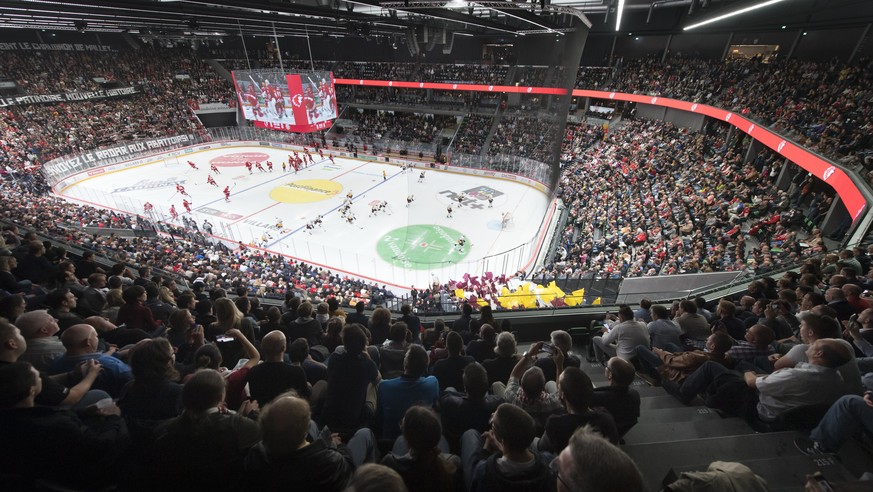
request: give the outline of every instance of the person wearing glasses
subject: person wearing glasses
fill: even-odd
[[[554,478],[557,492],[569,492],[595,490],[611,490],[627,492],[641,492],[646,490],[640,471],[629,456],[587,425],[576,430],[571,438],[567,447],[550,464],[550,469]],[[606,488],[603,484],[610,484]]]

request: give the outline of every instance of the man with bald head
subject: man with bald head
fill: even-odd
[[[66,350],[65,355],[54,360],[50,369],[51,374],[59,374],[71,371],[84,361],[96,360],[101,365],[102,370],[94,383],[93,388],[105,391],[114,398],[118,398],[124,385],[133,378],[130,367],[119,359],[113,356],[114,349],[105,353],[98,351],[98,336],[96,331],[92,326],[85,324],[78,324],[72,326],[62,333],[61,340]]]
[[[306,484],[305,490],[338,491],[344,490],[357,465],[352,451],[343,444],[338,437],[312,439],[310,405],[303,399],[285,394],[280,396],[262,410],[259,419],[262,441],[250,450],[245,461],[245,469],[248,476],[247,485],[254,490],[278,490],[286,488],[289,483]],[[372,432],[361,428],[349,442],[349,446],[357,446],[365,434],[369,434],[369,445],[373,445]]]
[[[248,381],[251,398],[260,404],[265,405],[281,394],[290,390],[296,391],[299,396],[306,398],[310,396],[311,388],[307,380],[306,374],[302,367],[285,363],[284,359],[287,343],[286,336],[282,331],[274,330],[263,337],[260,347],[263,359],[262,363],[252,368],[248,375]]]
[[[66,350],[57,334],[60,330],[56,319],[44,310],[37,310],[22,314],[16,320],[15,324],[21,330],[21,334],[27,342],[27,349],[18,359],[29,362],[39,371],[47,371],[54,359],[64,354]]]

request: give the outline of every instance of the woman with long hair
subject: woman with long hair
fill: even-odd
[[[380,307],[374,310],[373,314],[371,316],[367,327],[371,334],[371,344],[377,346],[381,346],[389,336],[391,321],[391,313],[388,309]]]
[[[392,451],[382,459],[381,464],[398,471],[410,492],[453,492],[463,490],[463,485],[461,461],[458,456],[445,453],[440,449],[441,441],[443,446],[448,447],[447,443],[442,439],[442,431],[440,420],[432,410],[423,406],[413,406],[408,409],[401,422],[402,436],[396,440]]]
[[[215,340],[217,336],[223,335],[231,329],[239,329],[251,342],[255,341],[255,331],[251,324],[250,320],[244,319],[244,314],[239,310],[234,302],[228,298],[224,297],[216,300],[213,305],[216,321],[207,327],[207,339],[211,340]]]

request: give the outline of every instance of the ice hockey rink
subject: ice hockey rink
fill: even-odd
[[[464,273],[501,275],[531,268],[547,237],[543,225],[554,212],[547,195],[531,186],[518,182],[420,166],[404,169],[398,164],[337,157],[332,161],[313,152],[314,163],[296,172],[290,165],[284,173],[281,164],[289,161],[289,149],[239,146],[209,149],[176,158],[161,159],[121,170],[96,174],[56,192],[65,198],[182,225],[182,216],[194,220],[201,228],[207,220],[215,237],[235,244],[240,242],[343,273],[403,288],[459,279]],[[350,194],[352,222],[340,212]],[[254,166],[251,173],[246,169],[245,162],[261,163],[263,171]],[[230,201],[224,201],[223,188],[230,187]],[[177,183],[183,186],[188,197],[177,192]],[[171,205],[180,216],[176,220],[171,219]],[[321,216],[321,226],[306,227]],[[143,212],[146,201],[154,207],[149,213]],[[457,195],[464,194],[463,206],[458,205]],[[189,201],[191,212],[185,210],[183,200]],[[210,174],[217,185],[206,182]],[[268,170],[267,161],[273,162],[273,171]],[[384,201],[382,210],[372,213]],[[463,249],[457,242],[463,236]],[[452,218],[446,211],[451,204]],[[512,219],[503,222],[505,213]],[[219,173],[210,170],[213,164]]]

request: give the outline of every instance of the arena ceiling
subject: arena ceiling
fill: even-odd
[[[126,32],[141,36],[164,37],[213,37],[243,35],[266,36],[290,36],[326,35],[341,36],[395,36],[425,26],[465,35],[501,36],[540,33],[560,33],[577,25],[576,19],[591,25],[592,33],[615,33],[619,10],[623,16],[618,32],[665,34],[681,32],[687,26],[741,8],[761,3],[766,0],[549,0],[521,3],[502,0],[125,0],[108,1],[102,0],[0,0],[0,28]],[[700,32],[743,30],[768,30],[784,28],[821,29],[873,23],[873,0],[779,0],[774,4],[749,13],[699,28]]]

